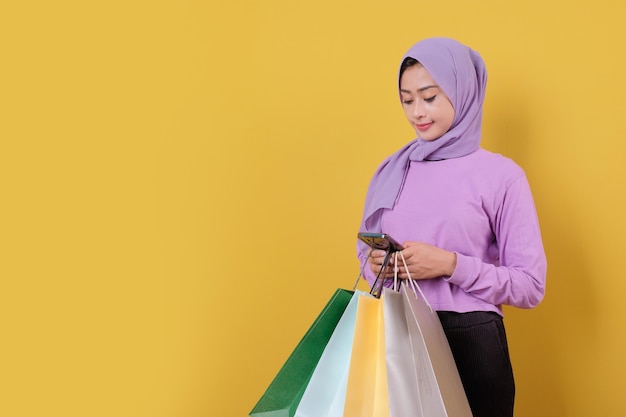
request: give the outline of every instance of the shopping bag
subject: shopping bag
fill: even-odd
[[[333,332],[348,304],[354,292],[338,288],[327,304],[291,354],[263,395],[250,413],[250,417],[294,417],[296,409],[302,397],[314,370]]]
[[[471,417],[472,413],[448,342],[436,311],[432,309],[414,281],[407,280],[401,284],[410,343],[412,347],[418,383],[418,393],[423,417]]]
[[[385,365],[385,337],[383,323],[383,314],[381,299],[358,296],[357,313],[348,380],[344,411],[344,417],[389,417],[389,406],[386,363]]]
[[[390,288],[384,288],[382,298],[384,317],[385,341],[386,361],[389,391],[390,417],[424,417],[419,394],[419,385],[418,376],[422,371],[417,365],[415,360],[405,312],[403,296],[400,292]]]
[[[358,299],[359,296],[372,297],[366,292],[356,290],[335,329],[315,369],[296,411],[295,417],[342,417],[344,405],[350,359],[356,319]]]

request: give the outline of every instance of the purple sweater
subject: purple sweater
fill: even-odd
[[[438,161],[411,161],[404,185],[394,208],[383,212],[381,224],[383,232],[389,234],[399,242],[420,241],[457,253],[457,266],[452,276],[418,281],[433,309],[440,311],[468,312],[473,311],[491,311],[502,314],[502,305],[506,304],[522,308],[531,308],[539,304],[545,293],[546,261],[535,207],[530,188],[523,170],[511,160],[500,155],[481,149],[466,156]],[[367,258],[367,251],[360,244],[358,254],[362,267]],[[375,277],[369,267],[365,265],[364,274],[371,286]]]

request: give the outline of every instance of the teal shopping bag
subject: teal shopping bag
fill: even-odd
[[[289,357],[263,395],[250,413],[250,417],[294,417],[296,409],[321,356],[331,336],[353,295],[353,291],[338,289],[333,295]]]

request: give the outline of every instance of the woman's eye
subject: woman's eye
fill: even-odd
[[[413,103],[413,100],[411,99],[405,99],[407,100],[403,100],[402,103],[406,105],[409,105]]]
[[[435,95],[431,97],[429,97],[424,99],[425,102],[430,103],[434,101],[436,97],[436,95]]]

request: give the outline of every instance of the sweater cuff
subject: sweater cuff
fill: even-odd
[[[462,283],[472,277],[474,273],[474,265],[472,257],[466,256],[459,253],[455,251],[457,260],[455,269],[453,273],[450,277],[444,278],[448,282],[461,286]]]

